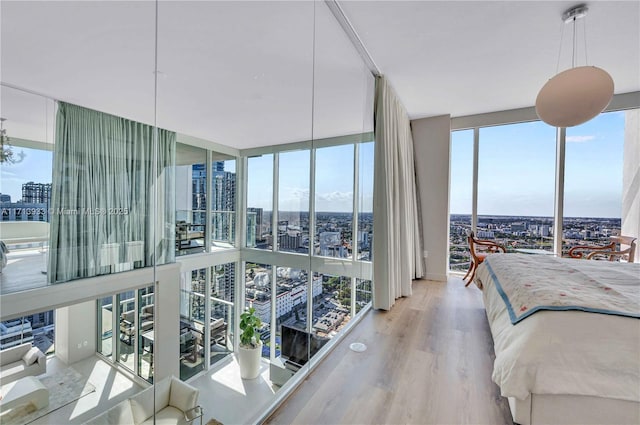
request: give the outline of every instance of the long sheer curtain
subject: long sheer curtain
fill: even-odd
[[[175,133],[60,101],[56,119],[56,136],[54,152],[50,252],[48,270],[49,282],[55,283],[174,261],[174,197]],[[154,143],[154,131],[157,131],[157,143]]]
[[[374,231],[375,239],[373,249],[374,287],[374,308],[389,310],[398,298],[411,295],[412,279],[423,277],[423,268],[421,256],[413,147],[413,143],[408,115],[385,77],[377,77],[376,83],[375,120],[374,211]]]

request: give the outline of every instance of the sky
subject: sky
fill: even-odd
[[[555,128],[541,122],[532,122],[484,128],[480,129],[478,184],[478,215],[553,216],[555,183]],[[567,129],[566,150],[564,217],[594,217],[621,218],[624,129],[624,111],[603,114],[584,124]],[[471,214],[473,135],[472,129],[452,133],[450,210],[452,214]]]
[[[321,212],[349,212],[353,211],[354,151],[353,144],[316,149],[316,174],[315,181],[316,189],[315,210]],[[278,202],[280,211],[309,211],[310,175],[310,150],[301,150],[279,153],[279,185]],[[269,154],[248,159],[248,188],[247,203],[248,207],[255,207],[272,210],[273,184],[272,180],[273,166],[273,155]],[[362,143],[360,147],[359,173],[360,187],[360,204],[359,208],[361,212],[371,212],[373,195],[373,143]]]
[[[478,210],[480,215],[553,216],[555,182],[555,129],[541,122],[532,122],[484,128],[480,129]],[[622,170],[624,134],[624,112],[612,112],[601,115],[582,125],[567,129],[565,184],[565,217],[596,217],[619,218],[621,214],[622,194]],[[353,195],[353,144],[316,149],[316,211],[347,212],[352,211]],[[309,150],[281,152],[279,172],[280,185],[279,206],[280,211],[308,211],[309,183]],[[454,214],[471,214],[473,134],[471,129],[452,133],[450,211]],[[0,169],[0,193],[11,195],[13,202],[21,199],[21,184],[27,182],[51,182],[52,152],[14,147],[16,153],[24,153],[23,161],[15,164],[1,164]],[[248,183],[248,206],[272,210],[273,154],[249,158]],[[360,144],[360,211],[367,212],[372,211],[373,183],[373,143]],[[233,171],[234,161],[227,161],[225,169]]]

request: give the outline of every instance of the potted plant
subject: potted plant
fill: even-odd
[[[241,331],[238,358],[242,379],[256,379],[260,372],[260,368],[262,349],[262,342],[259,337],[259,329],[262,325],[260,318],[255,315],[255,309],[251,307],[240,316],[240,322],[239,326]]]

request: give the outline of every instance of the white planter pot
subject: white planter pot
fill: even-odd
[[[253,379],[257,378],[260,372],[262,347],[262,341],[257,348],[247,348],[239,347],[238,356],[238,360],[242,379]]]

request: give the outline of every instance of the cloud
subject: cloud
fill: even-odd
[[[596,136],[592,135],[586,135],[582,136],[570,136],[566,137],[566,142],[570,142],[581,143],[589,141],[594,140]]]
[[[348,201],[352,200],[353,192],[345,192],[336,191],[332,192],[326,193],[321,193],[317,194],[318,199],[324,201],[335,202],[344,201]]]

